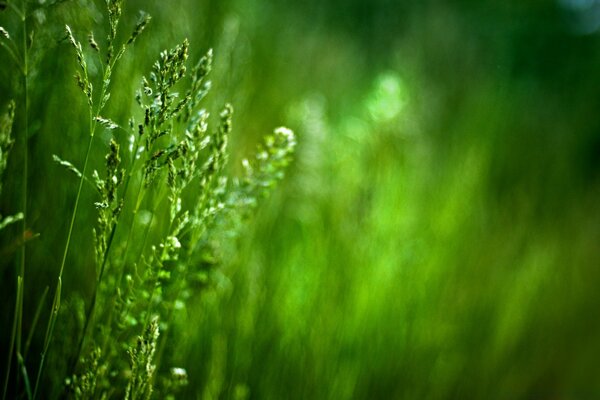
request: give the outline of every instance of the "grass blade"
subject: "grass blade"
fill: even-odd
[[[12,363],[12,359],[14,348],[17,326],[17,322],[18,318],[17,315],[19,308],[20,299],[22,296],[22,278],[19,276],[17,279],[17,294],[15,304],[13,323],[9,348],[8,354],[8,358],[4,383],[3,393],[2,400],[6,399],[8,384],[10,378],[10,374]]]
[[[49,286],[46,287],[41,297],[36,310],[28,336],[26,342],[23,354],[23,358],[26,359],[30,346],[41,312],[44,303],[46,298],[49,291]]]
[[[32,400],[32,396],[30,382],[24,360],[21,354],[17,354],[17,356],[20,367],[21,374],[23,375],[24,385],[25,383],[25,389],[27,397],[28,400]]]
[[[59,277],[54,297],[50,316],[44,341],[44,347],[42,352],[34,389],[33,395],[33,399],[37,398],[38,391],[42,373],[44,368],[46,355],[52,338],[52,335],[57,317],[60,306],[60,302],[62,285],[62,279]]]

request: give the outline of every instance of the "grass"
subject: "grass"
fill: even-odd
[[[181,0],[176,8],[166,2],[130,1],[29,2],[24,36],[20,1],[0,2],[1,49],[0,84],[1,213],[0,268],[3,298],[0,315],[1,370],[6,398],[110,398],[355,399],[364,398],[501,399],[598,398],[598,282],[598,105],[598,36],[574,27],[586,19],[568,2],[452,2],[326,1],[284,2]],[[23,106],[22,42],[25,36],[34,37],[28,47],[28,113]],[[284,128],[263,139],[263,133],[281,122],[293,128],[299,142]],[[27,205],[23,206],[23,164],[28,152]],[[19,276],[22,259],[27,273]]]
[[[212,50],[208,51],[191,70],[186,83],[189,44],[187,40],[172,49],[163,51],[135,96],[139,111],[133,111],[123,125],[104,116],[111,98],[113,73],[124,54],[136,41],[150,21],[150,17],[143,12],[126,40],[119,40],[123,1],[111,0],[106,2],[108,33],[106,41],[99,45],[92,32],[88,37],[90,51],[85,51],[70,27],[66,25],[66,39],[74,51],[78,70],[75,77],[87,105],[89,131],[81,168],[53,154],[53,159],[78,179],[63,250],[34,383],[30,383],[21,350],[21,336],[23,317],[25,247],[22,243],[13,326],[3,397],[9,394],[34,399],[49,391],[46,387],[52,380],[45,378],[47,358],[51,355],[62,308],[63,280],[76,222],[83,203],[83,191],[88,183],[96,189],[98,200],[86,207],[96,209],[98,214],[94,237],[96,279],[86,309],[77,315],[82,328],[71,333],[77,337],[75,351],[58,356],[72,360],[60,380],[68,385],[51,389],[78,398],[87,398],[122,395],[129,399],[148,398],[154,390],[165,396],[177,389],[180,377],[174,381],[170,375],[157,377],[154,372],[170,342],[159,341],[159,330],[169,330],[179,312],[176,306],[190,296],[189,287],[197,274],[209,274],[220,262],[216,251],[221,235],[230,235],[241,229],[241,222],[282,176],[295,145],[293,132],[279,127],[258,150],[256,157],[244,161],[244,174],[233,181],[226,173],[228,137],[232,131],[233,108],[227,103],[221,111],[217,128],[211,128],[210,114],[202,105],[211,85],[208,76],[212,67]],[[103,150],[94,140],[101,131],[110,138],[104,172],[89,172],[93,154]],[[23,42],[23,101],[27,105],[28,83],[28,44]],[[26,2],[20,8],[11,4],[21,19],[24,42],[28,36]],[[12,142],[9,135],[13,116],[12,105],[3,131],[7,150]],[[13,347],[23,374],[10,380]],[[27,141],[23,140],[24,174],[27,174]],[[28,115],[26,105],[23,114],[24,137],[27,138]],[[27,180],[23,178],[23,211],[27,204]],[[13,43],[7,31],[2,28],[10,50]],[[21,212],[23,238],[26,227],[25,212]],[[121,151],[121,143],[129,148],[125,156]],[[123,343],[133,343],[127,349],[123,352]],[[142,210],[145,222],[138,224]],[[120,218],[128,218],[128,226]],[[33,318],[37,323],[40,311]]]
[[[21,140],[23,152],[22,159],[21,210],[18,215],[21,222],[21,238],[23,242],[20,247],[20,261],[19,272],[17,276],[17,293],[10,344],[6,375],[3,388],[3,399],[6,395],[14,349],[19,367],[23,374],[28,395],[31,391],[23,359],[22,348],[23,301],[24,294],[26,255],[25,244],[27,220],[28,192],[28,142],[29,132],[28,127],[29,95],[29,62],[27,36],[27,7],[25,2],[20,9],[11,4],[14,12],[19,18],[22,28],[22,37],[20,50],[6,30],[2,29],[3,39],[3,46],[16,64],[20,75],[23,110],[23,134]],[[14,110],[9,110],[8,119],[5,121],[6,125],[3,129],[7,139],[5,144],[9,144],[5,150],[10,146],[10,136],[14,115]],[[22,375],[17,374],[17,383]],[[3,151],[3,158],[7,156],[7,152]],[[6,168],[6,158],[2,162]],[[9,108],[14,108],[14,104],[10,104]],[[20,53],[20,58],[16,55]]]

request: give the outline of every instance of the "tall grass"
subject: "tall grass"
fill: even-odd
[[[288,128],[277,128],[258,149],[256,155],[243,161],[243,175],[232,179],[227,172],[228,142],[233,123],[233,107],[227,103],[221,110],[216,127],[205,105],[211,86],[212,50],[208,50],[192,67],[188,67],[189,45],[187,39],[172,49],[161,52],[147,76],[139,77],[141,84],[134,96],[138,107],[113,119],[107,113],[110,102],[115,100],[113,74],[123,56],[137,42],[151,19],[143,11],[126,38],[121,34],[122,0],[107,0],[104,12],[108,23],[105,40],[97,40],[93,31],[88,33],[85,48],[67,24],[65,40],[73,50],[76,67],[75,80],[88,110],[88,129],[84,153],[78,161],[70,162],[57,155],[51,156],[65,171],[64,180],[74,174],[77,180],[66,234],[44,336],[38,347],[41,351],[34,381],[29,375],[22,349],[23,303],[28,293],[24,284],[26,246],[21,241],[13,326],[9,347],[3,394],[33,399],[53,393],[78,398],[100,398],[122,396],[128,399],[149,398],[154,391],[161,397],[172,396],[185,381],[185,369],[169,367],[168,349],[177,341],[177,323],[188,299],[202,292],[195,285],[205,282],[225,257],[218,252],[222,242],[242,229],[242,222],[283,175],[295,146],[294,134]],[[98,216],[93,232],[95,279],[91,296],[74,316],[80,328],[70,327],[63,322],[60,329],[61,341],[71,349],[55,349],[56,329],[64,312],[63,275],[69,270],[81,273],[82,269],[68,262],[75,226],[82,207],[95,208]],[[31,35],[27,23],[30,16],[26,1],[19,5],[9,3],[21,23],[23,45],[19,53],[7,29],[2,27],[3,45],[21,73],[23,147],[22,212],[2,220],[2,227],[22,219],[22,241],[26,236],[28,137],[28,57]],[[15,107],[11,104],[2,124],[2,168],[12,144],[11,130]],[[53,358],[68,361],[46,378],[46,362],[53,352],[63,351]],[[90,171],[93,155],[106,151],[103,171]],[[96,201],[85,204],[83,194],[87,188],[95,190]],[[47,296],[45,291],[31,325],[34,330]],[[101,134],[108,143],[98,143],[96,137]],[[41,337],[31,332],[29,338]],[[15,353],[18,364],[12,362]]]
[[[600,232],[598,154],[600,60],[592,10],[576,2],[432,2],[340,0],[291,2],[283,0],[181,0],[177,3],[131,0],[111,12],[120,14],[111,52],[108,45],[112,32],[107,2],[83,0],[76,2],[29,2],[28,168],[26,239],[20,223],[8,223],[0,232],[0,349],[0,375],[7,383],[6,398],[33,398],[38,377],[37,398],[107,398],[465,399],[599,398],[597,356],[600,352],[598,238]],[[6,46],[20,59],[23,26],[11,7],[22,2],[0,3],[0,24],[15,44],[0,44],[0,132],[12,127],[3,182],[0,211],[13,222],[22,210],[24,119],[22,73]],[[289,131],[278,130],[248,162],[242,161],[274,122],[289,124],[299,137],[294,159],[279,187],[263,202],[289,158]],[[113,61],[124,44],[127,49],[113,66],[106,105],[98,113],[109,51]],[[127,42],[146,17],[138,8],[153,16],[133,44]],[[26,280],[19,280],[22,242],[26,241]],[[22,298],[21,359],[16,350],[20,303]],[[191,110],[187,94],[203,92],[211,88]],[[61,296],[54,296],[62,263]],[[45,344],[45,368],[37,374]]]
[[[17,275],[17,293],[8,355],[7,369],[3,389],[3,399],[6,395],[13,355],[16,354],[19,370],[23,372],[27,394],[32,395],[28,377],[24,363],[24,357],[22,351],[23,299],[25,287],[26,250],[25,243],[27,228],[28,182],[28,145],[29,131],[28,126],[29,96],[29,65],[28,20],[28,8],[25,1],[20,8],[13,4],[9,3],[12,10],[17,17],[21,26],[21,41],[18,45],[6,30],[2,27],[2,45],[15,64],[18,72],[21,93],[23,133],[20,139],[22,150],[21,212],[17,215],[21,222],[21,231],[20,258],[19,271]],[[7,119],[3,128],[5,137],[5,147],[2,156],[6,158],[10,143],[10,133],[14,115],[14,104],[10,104]],[[16,218],[9,217],[9,221],[5,220],[2,225]],[[18,383],[22,374],[17,374],[16,378]],[[2,170],[7,166],[4,158]]]

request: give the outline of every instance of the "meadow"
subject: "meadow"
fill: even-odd
[[[600,37],[597,1],[439,1],[341,0],[317,1],[182,0],[175,2],[128,0],[0,0],[0,374],[4,399],[171,399],[591,399],[599,397],[600,319],[600,243]]]

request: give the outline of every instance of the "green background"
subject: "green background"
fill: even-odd
[[[296,131],[299,146],[285,179],[234,242],[211,286],[188,310],[173,360],[189,374],[181,398],[324,399],[376,398],[467,399],[587,399],[600,397],[600,294],[600,29],[600,4],[596,1],[410,1],[390,0],[220,1],[185,0],[179,1],[127,1],[122,22],[132,27],[138,8],[152,14],[152,22],[118,69],[110,117],[125,122],[140,80],[160,50],[190,38],[192,59],[214,47],[216,62],[208,108],[215,111],[227,100],[235,106],[230,170],[238,174],[240,157],[251,152],[261,136],[282,124]],[[90,27],[105,24],[101,6],[81,0],[62,4],[38,17],[39,34],[31,51],[36,57],[30,107],[29,228],[40,237],[29,242],[24,331],[38,302],[37,294],[55,281],[78,181],[52,162],[52,153],[79,165],[85,150],[86,106],[72,79],[76,66],[63,29],[68,22],[82,41]],[[78,216],[74,241],[65,272],[65,304],[79,293],[89,297],[93,284],[92,207]],[[15,292],[15,229],[2,232],[0,338],[7,349]],[[0,210],[6,215],[18,211],[22,173],[18,140],[5,177]],[[0,52],[0,108],[20,90],[6,53]],[[0,25],[16,30],[7,11],[2,11]],[[56,341],[67,349],[74,344],[60,334]],[[89,189],[81,201],[90,205],[95,198]],[[98,148],[106,149],[108,138],[99,138]],[[104,149],[93,163],[101,164]]]

